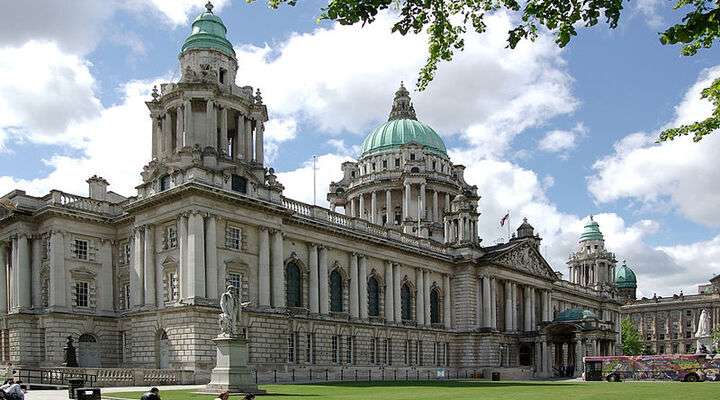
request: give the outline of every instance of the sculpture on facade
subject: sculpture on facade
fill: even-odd
[[[239,290],[237,297],[235,294],[235,289],[232,285],[228,285],[226,291],[221,295],[220,302],[220,306],[222,311],[219,317],[220,336],[227,337],[233,337],[237,336],[237,323],[240,321],[242,313],[242,308],[247,306],[250,302],[241,302]]]
[[[695,338],[697,339],[696,348],[696,354],[701,354],[708,353],[708,350],[711,345],[711,329],[710,318],[708,314],[706,309],[703,309],[699,318],[697,330],[695,334]]]

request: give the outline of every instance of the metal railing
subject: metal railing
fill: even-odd
[[[15,378],[22,381],[27,384],[35,384],[60,385],[67,386],[70,379],[83,379],[86,386],[94,386],[97,381],[97,375],[77,372],[47,369],[16,369],[13,374]]]
[[[340,382],[352,382],[412,381],[446,379],[480,379],[485,377],[484,370],[452,370],[446,367],[412,369],[374,368],[367,369],[361,368],[344,368],[338,369],[308,368],[280,370],[268,370],[260,372],[253,370],[254,379],[256,384],[284,383]],[[442,375],[437,374],[442,370]]]

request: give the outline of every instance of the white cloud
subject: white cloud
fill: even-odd
[[[284,142],[295,138],[297,134],[297,122],[292,118],[275,118],[269,120],[265,125],[264,141],[265,145],[264,148],[265,152],[264,157],[266,163],[270,164],[277,158],[279,150],[279,145]]]
[[[538,143],[538,148],[539,150],[551,153],[559,153],[566,156],[569,151],[575,148],[580,137],[584,136],[588,131],[582,123],[578,123],[572,130],[554,130],[547,132],[543,138]]]
[[[649,28],[655,29],[659,29],[663,27],[665,23],[660,11],[661,8],[668,6],[667,2],[660,0],[637,0],[635,4],[635,13],[641,16]]]
[[[720,133],[711,134],[697,144],[688,137],[683,137],[671,142],[654,144],[658,132],[648,133],[634,133],[618,141],[614,147],[614,153],[599,160],[593,166],[595,174],[588,179],[588,189],[598,202],[606,203],[622,199],[629,199],[637,202],[646,210],[664,211],[668,209],[676,209],[684,216],[698,223],[710,226],[720,226],[720,210],[716,207],[720,202],[720,170],[718,166],[717,156],[720,152]],[[675,118],[667,126],[690,122],[706,117],[712,109],[708,102],[700,99],[700,91],[720,76],[720,66],[703,72],[699,79],[688,91],[682,101],[676,108]]]
[[[14,136],[44,143],[54,143],[63,142],[75,146],[78,138],[73,131],[67,129],[71,122],[97,117],[102,107],[99,101],[94,95],[95,81],[90,72],[88,62],[77,56],[62,52],[55,43],[31,41],[19,47],[0,47],[0,130],[5,138]]]
[[[303,34],[295,34],[279,44],[261,47],[242,45],[236,48],[239,61],[238,84],[261,87],[272,116],[285,118],[289,117],[315,125],[322,134],[337,135],[347,132],[363,134],[375,124],[386,118],[400,80],[413,81],[425,60],[426,39],[424,35],[399,35],[390,33],[392,18],[382,12],[375,23],[363,28],[335,25]],[[494,149],[496,153],[506,150],[513,137],[527,127],[540,124],[557,115],[574,111],[577,103],[571,92],[571,78],[565,73],[560,51],[549,38],[543,36],[535,43],[524,43],[515,50],[506,49],[506,34],[512,25],[509,17],[501,12],[486,17],[488,31],[483,35],[470,34],[466,41],[466,50],[457,54],[454,62],[441,64],[435,80],[426,92],[412,94],[419,118],[437,129],[441,135],[460,133],[475,146]],[[499,142],[490,147],[487,142]]]
[[[198,14],[205,11],[205,5],[208,0],[148,0],[166,19],[170,23],[176,26],[184,25],[188,23],[188,16]],[[213,12],[218,15],[229,1],[227,0],[214,0],[212,3],[214,7]],[[138,12],[148,8],[143,4],[147,1],[135,1],[134,7]]]
[[[304,202],[309,204],[313,204],[313,159],[305,161],[302,166],[294,170],[277,173],[278,179],[285,187],[284,194],[287,197]],[[316,186],[316,204],[327,207],[328,203],[326,199],[329,183],[332,181],[336,181],[342,178],[342,173],[340,167],[343,162],[352,160],[350,156],[329,153],[318,156],[315,162]]]

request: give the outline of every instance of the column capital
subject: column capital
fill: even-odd
[[[261,226],[258,226],[258,230],[261,231],[268,231],[271,229],[268,227],[263,225],[259,225]]]
[[[309,243],[308,244],[311,249],[316,249],[320,246],[316,243],[311,242]]]

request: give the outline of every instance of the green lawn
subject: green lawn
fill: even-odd
[[[510,381],[500,382],[476,381],[458,381],[438,382],[428,381],[402,382],[369,382],[281,385],[260,385],[269,395],[257,396],[257,400],[304,400],[359,400],[363,399],[380,400],[434,400],[438,399],[459,400],[494,399],[505,400],[575,400],[592,399],[667,400],[676,399],[691,400],[720,398],[720,383],[638,382],[609,383],[605,382],[531,382]],[[208,400],[215,396],[195,394],[188,391],[165,391],[161,390],[161,399],[166,400]],[[107,396],[137,400],[143,394],[139,392],[131,393],[108,393]]]

